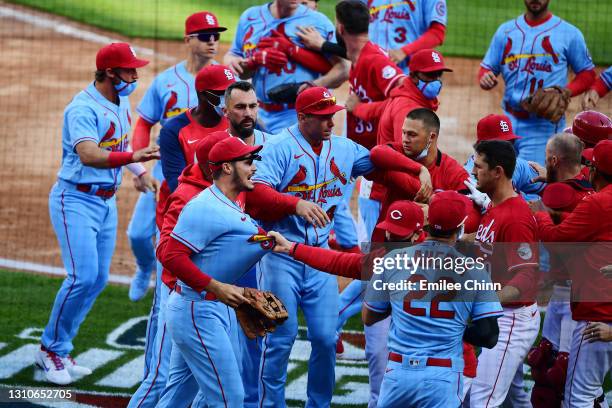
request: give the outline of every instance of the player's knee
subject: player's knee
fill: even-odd
[[[318,333],[309,334],[308,338],[310,341],[313,348],[333,349],[335,353],[335,349],[337,340],[337,336],[333,333],[324,333],[316,332]]]
[[[151,233],[147,228],[138,227],[139,222],[135,222],[130,224],[126,232],[132,246],[139,245],[145,245],[152,244],[153,235]]]

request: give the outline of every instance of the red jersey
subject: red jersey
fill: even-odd
[[[553,245],[552,246],[548,245],[547,249],[550,255],[550,270],[549,275],[552,280],[561,284],[562,284],[571,279],[569,273],[568,266],[564,261],[567,254],[564,254],[562,248],[559,248]],[[591,185],[581,172],[579,175],[571,179],[563,181],[563,183],[567,184],[575,190],[579,201],[588,195],[592,194],[594,191]],[[564,217],[570,214],[573,208],[563,215]]]
[[[179,179],[179,184],[176,190],[167,199],[162,213],[164,213],[162,227],[160,227],[160,236],[156,250],[157,258],[161,260],[170,235],[176,224],[179,216],[183,208],[192,198],[211,185],[211,183],[205,179],[200,168],[197,164],[193,164],[185,168]],[[168,287],[173,288],[176,282],[176,277],[169,272],[165,267],[162,273],[162,280]]]
[[[574,320],[597,321],[612,322],[612,281],[604,276],[600,271],[602,267],[610,264],[610,254],[612,246],[612,233],[612,186],[608,184],[605,188],[582,199],[571,214],[558,225],[554,225],[547,212],[536,212],[539,233],[542,240],[546,242],[599,243],[595,245],[575,244],[578,250],[571,253],[568,257],[572,259],[570,274],[572,281],[572,316]],[[568,251],[573,246],[569,244]]]
[[[436,159],[428,168],[431,178],[434,191],[442,191],[451,190],[458,191],[467,189],[463,181],[468,179],[469,175],[465,169],[453,158],[445,153],[438,151]],[[414,182],[410,187],[401,190],[393,188],[387,188],[382,200],[382,206],[378,222],[383,222],[390,204],[398,200],[413,200],[417,192],[421,188],[417,178],[413,178]],[[384,241],[384,231],[376,228],[372,237],[372,241],[379,242]],[[396,151],[403,154],[403,148],[401,142],[387,144]],[[379,163],[374,162],[377,168]]]
[[[201,126],[198,122],[193,119],[192,114],[192,109],[186,111],[186,115],[190,122],[189,124],[181,129],[178,135],[180,145],[187,164],[187,165],[194,164],[195,152],[195,147],[198,141],[210,134],[219,131],[224,131],[228,129],[229,124],[224,115],[216,126],[210,128]]]
[[[480,255],[488,259],[485,263],[489,270],[493,282],[501,283],[503,286],[510,285],[517,288],[521,292],[519,302],[514,302],[505,306],[529,305],[534,303],[538,288],[538,255],[537,246],[538,238],[536,222],[526,201],[520,195],[505,200],[500,204],[489,208],[482,217],[476,233],[475,242],[480,250]]]
[[[356,94],[362,102],[370,102],[383,101],[389,94],[391,90],[404,75],[402,71],[388,56],[380,47],[369,41],[362,49],[357,62],[350,68],[349,81],[352,93]],[[352,140],[369,149],[376,145],[378,118],[374,118],[369,121],[364,121],[356,117],[351,113],[347,113],[347,136]]]

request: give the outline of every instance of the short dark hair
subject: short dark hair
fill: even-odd
[[[424,108],[418,108],[409,112],[406,117],[408,119],[419,120],[423,122],[427,129],[434,130],[437,135],[440,129],[440,120],[434,111]]]
[[[231,93],[235,88],[244,92],[248,92],[255,89],[254,88],[253,86],[250,82],[246,81],[236,81],[228,86],[225,91],[225,95],[226,105],[228,99],[229,101]]]
[[[98,82],[103,82],[107,77],[105,70],[96,70],[95,73],[95,81]]]
[[[365,3],[360,0],[342,0],[335,6],[336,18],[344,27],[349,34],[364,34],[368,33],[370,17],[369,9]]]
[[[516,165],[516,152],[512,144],[508,141],[496,140],[480,141],[475,147],[476,153],[483,156],[483,159],[488,165],[492,169],[499,166],[503,169],[505,174],[508,179],[511,179]]]
[[[454,229],[445,231],[441,231],[431,227],[432,226],[428,225],[424,227],[425,231],[433,238],[443,238],[447,239],[451,237],[454,233],[458,234],[462,227],[458,227]]]

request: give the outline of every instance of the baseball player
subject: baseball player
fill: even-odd
[[[70,355],[73,348],[72,340],[76,335],[81,324],[106,284],[116,238],[117,216],[115,193],[121,182],[121,167],[130,163],[146,161],[159,158],[158,147],[150,147],[132,152],[127,150],[131,119],[128,95],[136,88],[138,78],[137,69],[146,65],[148,61],[139,59],[128,43],[113,43],[101,48],[96,55],[96,66],[95,81],[75,96],[65,110],[62,134],[62,162],[57,181],[50,192],[49,205],[51,221],[59,243],[64,266],[68,274],[55,299],[49,321],[43,332],[40,351],[35,356],[36,363],[45,373],[46,380],[64,386],[80,376],[90,374],[90,369],[77,365]]]
[[[261,108],[260,117],[264,130],[271,133],[277,133],[282,129],[295,123],[295,103],[277,103],[269,98],[268,92],[275,87],[290,82],[298,84],[305,83],[318,86],[333,87],[341,85],[348,77],[348,64],[339,58],[331,56],[332,68],[323,76],[294,61],[290,61],[283,52],[275,48],[257,48],[261,38],[273,36],[272,29],[289,38],[293,43],[298,44],[297,26],[314,26],[326,38],[331,39],[335,37],[333,24],[322,14],[290,0],[275,0],[271,3],[249,8],[241,15],[232,47],[224,58],[224,62],[243,78],[252,77]],[[304,84],[303,88],[309,85]]]
[[[484,140],[505,140],[513,143],[522,137],[517,135],[513,132],[512,123],[509,118],[505,115],[490,114],[481,119],[477,125],[477,143]],[[535,182],[531,181],[539,175],[537,171],[525,160],[520,158],[516,158],[516,165],[512,177],[512,182],[516,190],[526,195],[532,195],[541,193],[546,185],[541,182]],[[474,155],[472,154],[465,163],[464,167],[468,173],[472,172],[474,160]],[[472,179],[473,183],[476,180]]]
[[[575,117],[569,132],[575,135],[584,143],[586,148],[592,148],[600,141],[612,138],[612,119],[602,113],[595,111],[586,111],[578,113]]]
[[[299,94],[296,103],[298,115],[298,124],[287,129],[267,143],[258,172],[254,179],[256,187],[254,192],[262,202],[269,200],[267,192],[282,191],[295,209],[298,198],[311,203],[318,211],[307,217],[309,225],[294,215],[270,225],[268,229],[279,231],[293,241],[304,242],[311,245],[326,246],[330,227],[329,221],[346,190],[349,179],[372,171],[368,150],[348,139],[332,136],[333,115],[342,109],[327,89],[320,87],[312,87]],[[297,306],[301,307],[308,323],[308,333],[312,346],[307,392],[308,398],[307,406],[328,406],[332,397],[334,386],[335,347],[336,341],[335,330],[338,306],[338,291],[336,278],[293,261],[288,257],[276,254],[272,254],[262,259],[260,266],[262,275],[261,286],[266,290],[271,290],[280,297],[290,314],[289,320],[275,332],[269,334],[263,339],[260,392],[261,406],[285,406],[284,387],[289,354],[297,332]]]
[[[611,304],[612,282],[599,270],[610,263],[609,256],[612,226],[610,219],[607,215],[611,209],[612,155],[612,141],[605,140],[598,143],[592,151],[586,153],[590,163],[590,180],[596,192],[582,199],[568,217],[555,226],[547,213],[539,212],[535,214],[541,239],[546,242],[569,242],[565,247],[568,254],[565,259],[570,265],[570,275],[572,279],[571,294],[571,304],[572,318],[578,322],[574,330],[570,348],[568,369],[564,395],[564,407],[591,407],[601,392],[601,387],[612,365],[612,342],[594,341],[598,336],[598,329],[589,322],[600,322],[602,327],[609,326],[612,321],[612,311]],[[576,246],[576,242],[598,242],[598,244],[585,245],[578,251],[569,251],[570,248]]]
[[[379,117],[379,129],[377,137],[377,144],[383,144],[401,141],[402,127],[406,115],[411,111],[417,108],[427,108],[434,111],[439,107],[438,96],[442,88],[442,77],[444,72],[453,72],[445,65],[442,54],[432,49],[420,50],[413,55],[410,61],[410,75],[402,84],[391,91],[387,99],[381,102],[361,103],[357,95],[349,95],[346,104],[347,110],[361,120],[370,121]]]
[[[447,20],[446,0],[410,0],[406,1],[384,0],[367,0],[367,4],[370,10],[371,20],[369,31],[372,41],[388,51],[391,59],[402,67],[407,74],[410,69],[407,63],[417,50],[435,48],[443,43],[445,36]]]
[[[240,375],[236,320],[232,307],[236,307],[245,301],[242,288],[234,286],[234,282],[264,255],[272,246],[270,240],[259,241],[254,237],[261,236],[262,231],[241,208],[236,201],[239,194],[253,188],[252,177],[257,169],[253,160],[259,160],[260,146],[249,146],[238,138],[229,137],[218,142],[211,149],[208,158],[213,177],[213,184],[185,205],[169,238],[161,261],[178,279],[176,289],[169,297],[166,312],[168,329],[177,350],[182,356],[198,384],[207,406],[243,407],[244,391],[241,381],[237,380]],[[227,257],[231,251],[237,256]]]
[[[167,406],[175,407],[181,405],[188,406],[193,399],[192,407],[199,407],[202,402],[201,393],[194,399],[199,388],[181,354],[177,352],[171,353],[172,346],[165,319],[165,312],[168,295],[175,289],[177,277],[163,267],[162,278],[163,285],[158,322],[159,329],[154,344],[155,350],[158,350],[154,374],[146,376],[141,385],[130,401],[128,407]],[[212,175],[208,163],[208,156],[211,148],[219,141],[229,137],[228,133],[224,131],[218,131],[209,135],[196,144],[195,153],[197,163],[190,164],[184,170],[179,178],[179,183],[177,188],[166,200],[162,225],[156,250],[157,258],[162,259],[170,234],[175,226],[180,213],[189,200],[211,185],[212,181]],[[174,371],[168,371],[171,364]]]
[[[475,266],[462,273],[443,269],[420,267],[413,271],[399,267],[385,268],[381,274],[373,276],[369,283],[363,310],[364,324],[369,325],[391,314],[393,324],[388,336],[389,359],[377,407],[446,407],[459,406],[462,402],[463,340],[488,350],[498,343],[498,328],[497,319],[503,313],[494,290],[469,290],[468,282],[478,281],[490,283],[490,277],[482,266]],[[467,198],[454,191],[445,191],[437,194],[430,203],[428,213],[429,223],[428,227],[429,236],[425,242],[410,247],[395,250],[386,255],[386,259],[399,255],[416,258],[423,253],[436,253],[435,258],[465,258],[453,246],[462,232],[470,203]],[[398,283],[403,281],[409,281],[421,286],[423,282],[451,282],[460,284],[461,289],[450,294],[445,290],[385,289],[380,283]],[[407,382],[416,386],[406,387]],[[446,301],[435,301],[441,297]]]
[[[605,97],[612,87],[612,65],[605,70],[605,71],[601,73],[600,77],[596,79],[591,88],[586,91],[583,98],[582,103],[582,110],[589,110],[595,108],[600,98]]]
[[[139,117],[135,124],[132,144],[135,150],[149,146],[151,128],[158,122],[163,126],[168,120],[197,105],[198,101],[194,86],[195,75],[204,67],[215,63],[214,58],[218,51],[220,33],[227,29],[219,26],[216,15],[206,11],[193,14],[186,19],[184,41],[188,52],[187,59],[169,68],[157,75],[137,108]],[[154,253],[153,240],[156,234],[155,215],[156,202],[154,193],[149,192],[140,195],[134,210],[127,232],[137,265],[136,273],[130,285],[129,295],[131,300],[136,301],[142,298],[148,289],[151,273],[155,268],[156,261]],[[159,162],[154,168],[153,174],[159,180],[164,179]],[[168,194],[167,187],[163,185],[162,194],[165,198]]]
[[[563,130],[566,124],[563,115],[571,97],[580,94],[589,88],[595,77],[594,67],[582,34],[580,30],[548,11],[549,0],[525,0],[526,13],[501,25],[494,35],[489,48],[481,64],[479,75],[480,87],[485,90],[493,89],[498,84],[497,77],[501,73],[505,83],[505,88],[502,107],[513,123],[514,130],[524,137],[516,141],[515,145],[521,158],[543,164],[546,141],[554,134]],[[568,85],[568,66],[577,75]]]
[[[564,388],[571,338],[576,322],[571,318],[570,303],[570,272],[563,260],[567,255],[553,246],[547,246],[551,255],[550,278],[553,282],[553,291],[549,301],[543,325],[541,342],[529,352],[527,361],[532,368],[532,375],[536,383],[532,392],[531,400],[535,408],[551,406],[551,402],[556,400],[556,406],[560,406]],[[581,157],[583,145],[578,137],[567,133],[561,133],[554,136],[548,141],[546,149],[546,177],[548,184],[542,195],[542,203],[553,211],[557,220],[571,213],[580,200],[592,193],[592,187],[581,173]]]
[[[515,150],[510,142],[497,140],[479,142],[475,147],[476,154],[472,173],[477,181],[476,189],[468,182],[467,184],[472,192],[471,197],[478,205],[483,205],[482,200],[475,196],[485,193],[490,200],[476,233],[475,241],[482,256],[488,258],[485,263],[494,281],[503,285],[498,295],[503,307],[503,314],[499,319],[499,341],[492,350],[484,349],[478,357],[478,372],[471,385],[470,403],[472,407],[498,407],[504,402],[518,370],[522,369],[523,361],[539,332],[540,316],[535,299],[538,277],[537,236],[537,227],[528,205],[522,197],[515,192],[512,181],[516,158]]]
[[[235,81],[233,74],[226,66],[211,64],[201,69],[195,77],[195,90],[198,100],[198,105],[167,121],[160,132],[159,141],[162,154],[161,164],[166,185],[169,191],[173,192],[178,184],[178,178],[186,166],[194,162],[196,145],[199,141],[215,131],[225,131],[228,127],[228,122],[222,112],[218,113],[220,101],[226,88]],[[138,390],[132,397],[130,405],[136,407],[154,406],[159,398],[167,377],[168,362],[170,358],[170,343],[163,341],[165,329],[165,320],[161,311],[165,308],[170,288],[162,284],[162,271],[161,267],[157,277],[158,285],[150,319],[156,322],[156,329],[152,333],[148,333],[152,347],[147,346],[151,356],[148,369]],[[163,211],[165,207],[165,199],[160,199],[159,210],[161,222],[157,222],[163,225]]]

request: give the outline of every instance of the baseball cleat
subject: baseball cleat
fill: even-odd
[[[35,360],[36,365],[45,372],[45,377],[47,381],[58,385],[66,385],[72,382],[72,379],[68,371],[61,358],[56,353],[46,350],[42,345],[40,350],[36,353]]]
[[[68,355],[68,356],[61,359],[64,365],[67,369],[71,377],[78,378],[92,374],[92,370],[88,368],[83,366],[79,366],[76,362],[72,357],[73,356]]]
[[[150,274],[137,269],[137,270],[130,284],[129,293],[129,299],[134,302],[138,301],[144,297],[148,291],[150,279]]]
[[[336,354],[337,358],[341,358],[341,357],[344,352],[344,347],[341,336],[339,336],[336,345]]]

